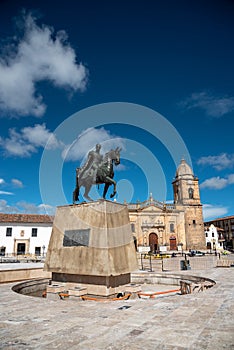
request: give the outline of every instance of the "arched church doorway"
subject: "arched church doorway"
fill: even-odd
[[[158,249],[158,235],[154,233],[150,233],[149,237],[149,241],[150,251],[155,253]]]
[[[175,236],[171,236],[170,239],[170,250],[177,250],[177,246],[176,237]]]

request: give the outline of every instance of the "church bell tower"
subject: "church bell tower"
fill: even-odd
[[[185,225],[186,245],[186,249],[206,249],[205,238],[203,216],[202,209],[202,205],[200,199],[200,193],[199,189],[198,178],[194,176],[193,172],[191,168],[183,158],[176,171],[175,180],[173,181],[174,203],[177,209],[183,209],[185,213]]]

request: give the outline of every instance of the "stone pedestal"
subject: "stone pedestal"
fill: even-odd
[[[129,216],[127,206],[114,202],[103,200],[89,203],[84,203],[77,205],[62,206],[57,208],[45,264],[45,270],[52,272],[52,278],[53,282],[74,283],[87,289],[87,293],[96,295],[107,296],[120,292],[123,285],[130,283],[130,273],[137,268],[137,261],[135,247],[129,221]]]

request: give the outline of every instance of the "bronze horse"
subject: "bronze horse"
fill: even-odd
[[[114,176],[113,163],[116,165],[120,164],[120,152],[121,150],[118,146],[115,150],[111,150],[105,154],[102,162],[98,166],[95,177],[88,176],[84,178],[85,177],[80,178],[81,168],[76,168],[76,187],[73,193],[73,205],[77,201],[79,201],[79,191],[82,186],[86,189],[85,190],[83,197],[92,202],[92,200],[89,196],[89,192],[92,186],[96,184],[105,184],[103,192],[103,198],[105,199],[109,186],[113,184],[113,192],[110,196],[112,199],[116,193],[116,182],[113,178]]]

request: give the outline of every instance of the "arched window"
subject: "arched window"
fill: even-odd
[[[188,189],[189,199],[193,199],[194,192],[193,188],[189,187],[191,188]]]

